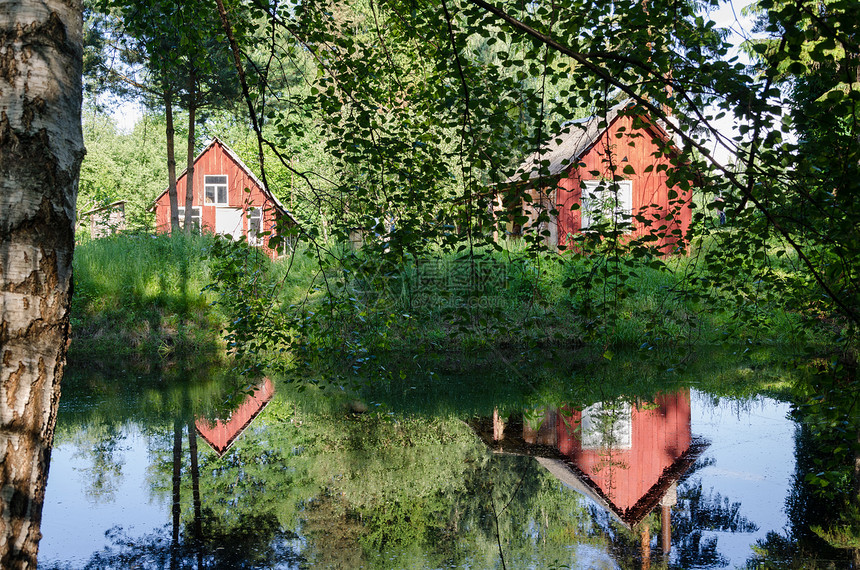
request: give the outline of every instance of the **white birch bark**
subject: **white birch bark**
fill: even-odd
[[[80,163],[84,153],[81,125],[82,0],[0,0],[0,511],[0,568],[35,568],[40,536],[39,527],[68,336],[71,266],[74,241],[75,204]]]

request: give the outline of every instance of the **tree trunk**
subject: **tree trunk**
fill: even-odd
[[[170,227],[171,233],[180,230],[178,207],[178,200],[176,182],[176,165],[174,141],[175,130],[174,129],[172,105],[173,94],[169,86],[164,88],[163,98],[164,98],[166,125],[167,161],[168,171],[168,194],[170,210]],[[166,85],[167,80],[166,77],[164,80]]]
[[[172,527],[170,554],[170,566],[171,570],[179,568],[179,549],[181,506],[181,483],[182,425],[178,418],[174,420],[173,459],[172,465],[173,469],[172,476]]]
[[[185,232],[190,234],[193,230],[192,218],[193,202],[193,191],[195,148],[196,94],[196,79],[195,70],[192,68],[189,72],[188,87],[189,91],[188,98],[188,113],[189,115],[188,122],[187,160],[186,179],[185,220]]]
[[[194,515],[194,537],[199,549],[199,544],[202,539],[202,505],[200,491],[200,484],[198,458],[198,452],[196,436],[196,428],[193,420],[189,420],[187,425],[189,445],[190,461],[190,466],[192,482],[192,492]]]
[[[81,127],[82,7],[80,0],[41,0],[0,2],[0,292],[0,504],[0,569],[35,568],[41,531],[40,524],[69,330],[69,309],[77,183],[84,151]]]

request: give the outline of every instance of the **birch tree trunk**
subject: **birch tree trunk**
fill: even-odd
[[[82,0],[23,0],[0,2],[0,510],[0,569],[36,568],[41,516],[69,331],[69,308],[76,197],[80,163],[84,153],[81,128]]]

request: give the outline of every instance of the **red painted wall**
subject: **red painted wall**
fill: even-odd
[[[576,427],[581,423],[581,412],[558,411],[566,420],[557,422],[558,449],[592,480],[614,504],[622,512],[631,508],[656,484],[666,468],[670,467],[691,445],[691,415],[689,391],[685,390],[674,394],[658,397],[655,410],[635,406],[632,411],[632,444],[630,448],[613,450],[583,449]]]
[[[669,254],[681,235],[686,236],[692,217],[692,211],[688,206],[691,201],[691,190],[683,191],[677,186],[672,188],[679,196],[670,201],[666,170],[658,170],[658,164],[671,169],[670,157],[661,154],[655,127],[633,129],[633,117],[619,116],[583,156],[579,164],[571,167],[566,177],[559,180],[556,198],[558,212],[558,233],[560,245],[569,245],[568,234],[578,233],[581,227],[579,210],[571,210],[571,206],[580,203],[582,192],[580,182],[584,180],[612,179],[611,164],[616,167],[616,174],[632,182],[633,215],[642,214],[649,220],[655,220],[649,228],[634,220],[636,228],[630,237],[640,237],[665,226],[665,231],[680,230],[680,236],[670,234],[654,243]],[[635,171],[634,175],[623,174],[622,170],[629,164]],[[674,220],[666,221],[666,216],[674,211]],[[654,166],[650,172],[644,172],[647,166]]]
[[[247,236],[249,227],[248,210],[257,207],[263,207],[262,231],[272,231],[276,220],[276,210],[274,202],[266,196],[258,185],[236,161],[225,150],[221,141],[216,141],[196,159],[193,184],[193,205],[201,208],[201,231],[215,232],[215,213],[216,205],[203,203],[204,175],[228,175],[228,207],[243,208],[243,234]],[[170,213],[169,198],[166,192],[158,198],[155,205],[156,221],[156,231],[160,233],[170,233]],[[177,180],[178,206],[185,207],[187,178],[184,172]],[[275,252],[264,246],[266,253],[272,256]]]

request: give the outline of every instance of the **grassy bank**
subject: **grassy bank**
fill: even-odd
[[[741,344],[756,343],[780,344],[799,348],[815,341],[815,334],[797,312],[791,310],[779,296],[760,298],[726,295],[725,289],[690,284],[698,263],[696,256],[640,259],[529,252],[515,244],[498,251],[477,251],[473,257],[441,252],[393,263],[364,252],[349,253],[348,268],[336,289],[343,301],[332,314],[342,321],[338,337],[366,347],[399,350],[427,349],[449,351],[512,347],[574,347],[589,345],[618,348],[679,347],[723,343]]]
[[[76,354],[98,355],[140,353],[146,355],[197,352],[223,353],[223,344],[219,332],[223,325],[223,316],[212,306],[213,296],[202,291],[210,281],[210,268],[206,253],[212,238],[205,236],[175,236],[130,234],[90,241],[76,247],[74,259],[74,292],[71,317],[73,341],[69,351]]]
[[[592,345],[612,350],[667,347],[673,349],[729,342],[733,344],[765,343],[800,348],[815,342],[815,335],[798,314],[786,309],[777,295],[759,299],[727,298],[723,290],[689,286],[695,271],[696,256],[645,260],[555,253],[530,253],[515,243],[499,250],[474,251],[470,256],[436,252],[419,257],[337,247],[324,254],[303,249],[274,263],[241,244],[216,243],[214,236],[178,236],[124,235],[84,243],[76,249],[73,312],[73,351],[90,354],[210,352],[223,355],[226,345],[220,332],[226,327],[253,335],[268,328],[271,336],[289,330],[290,344],[318,351],[330,349],[359,361],[368,353],[404,351],[464,352]],[[279,347],[263,342],[257,352]],[[220,278],[217,291],[203,289]]]

